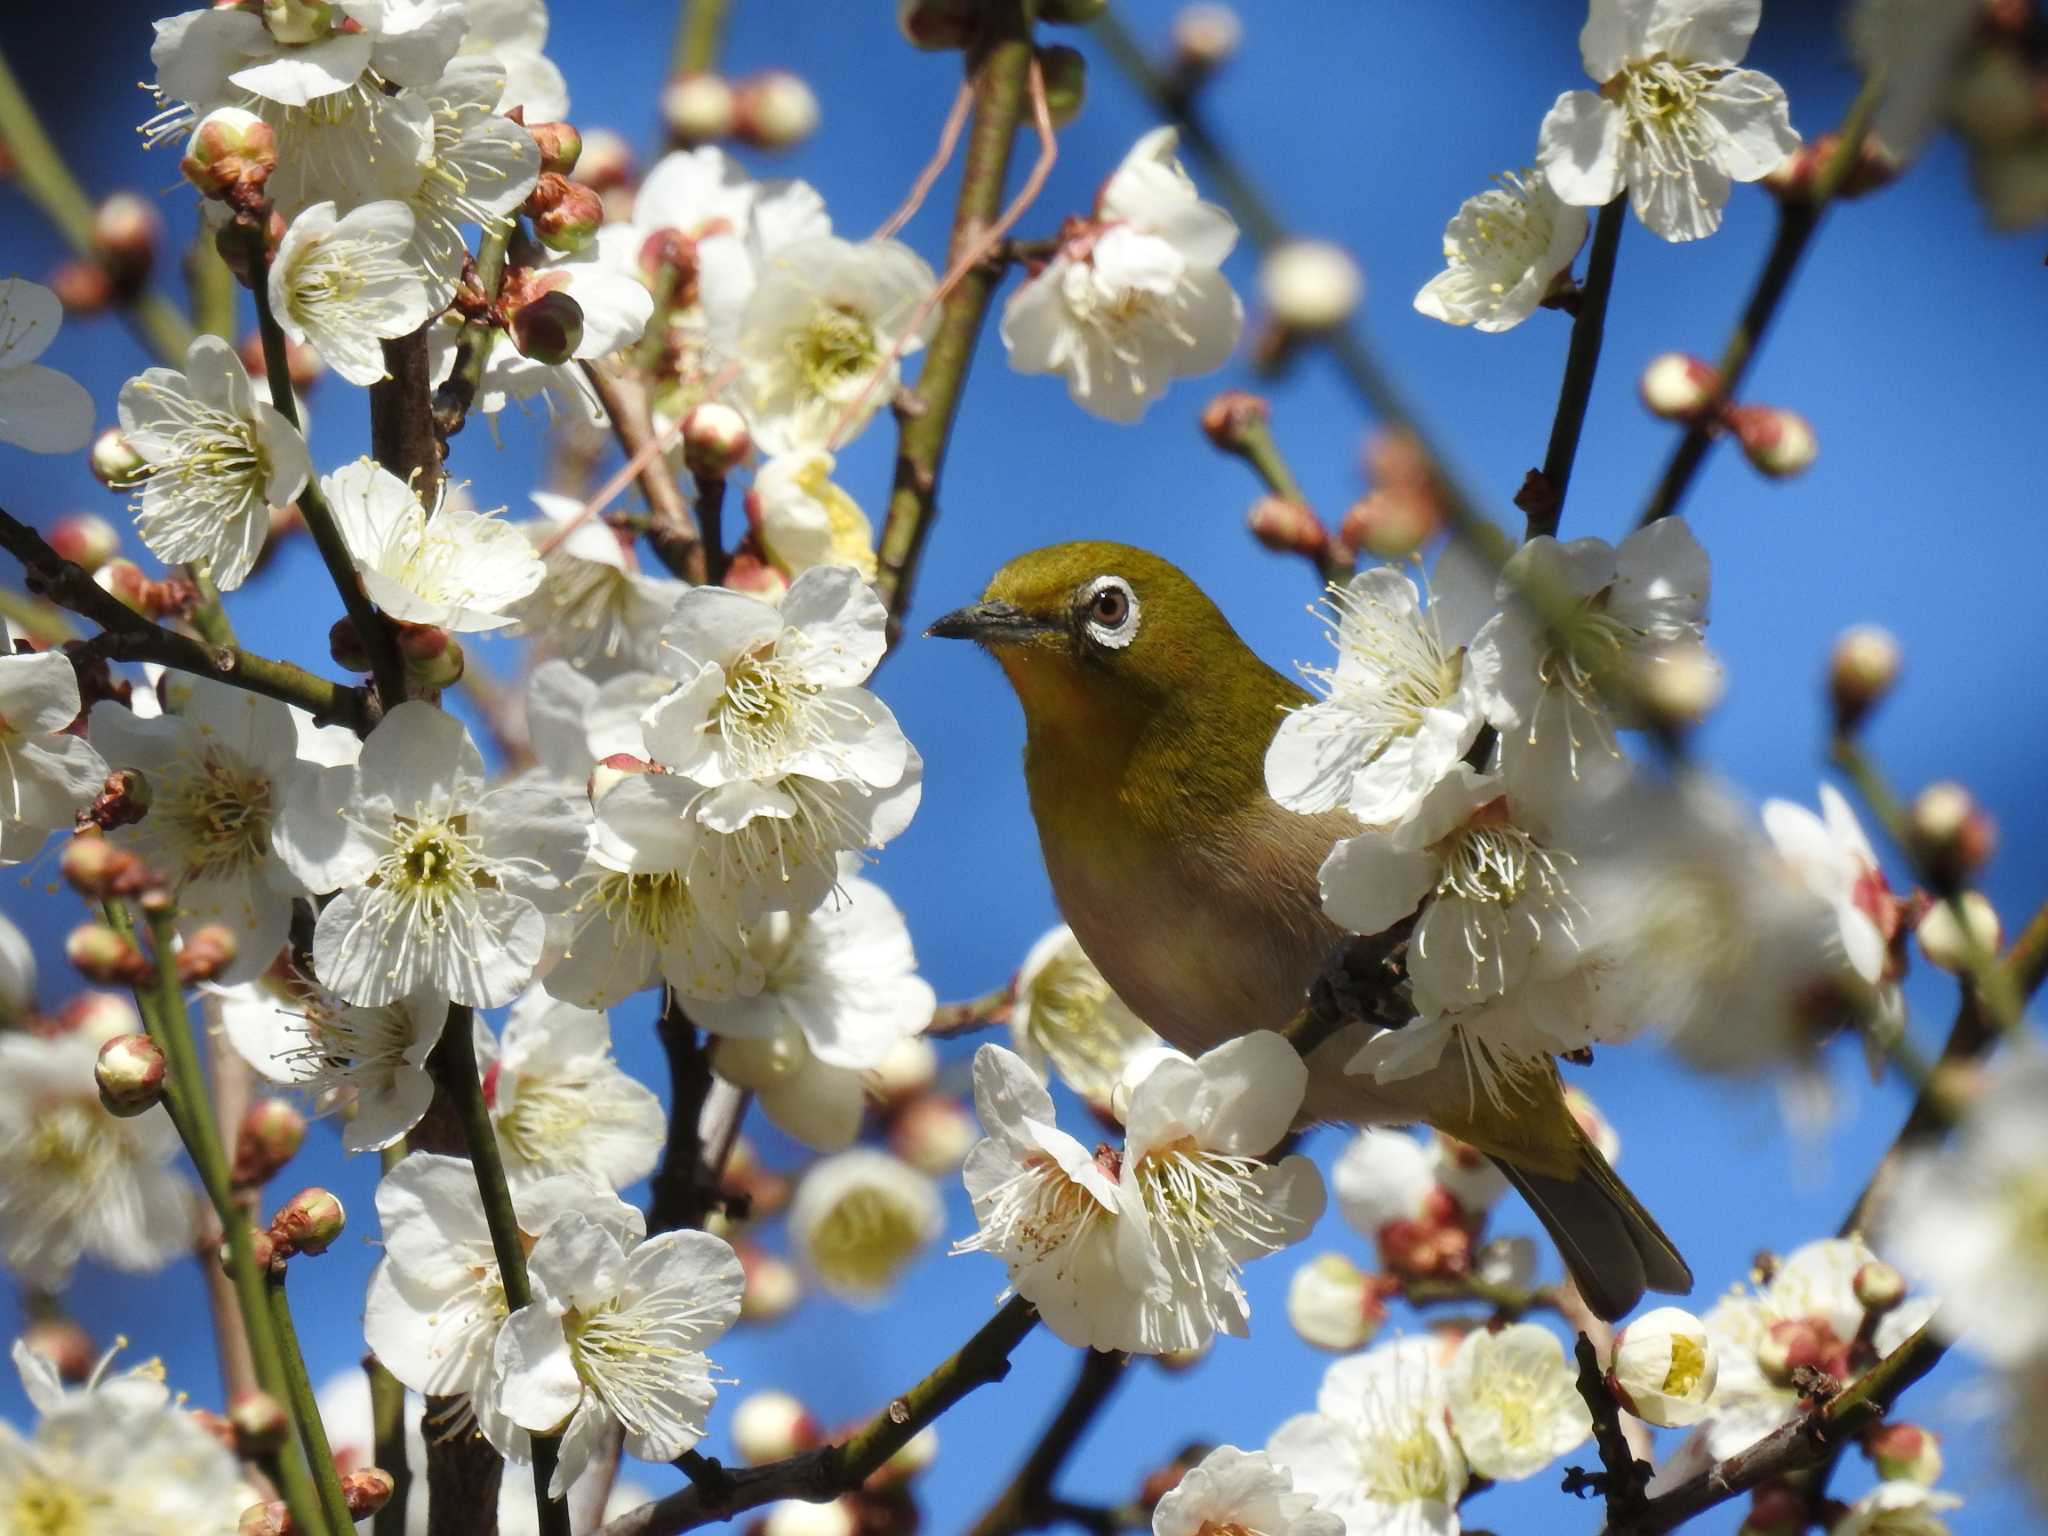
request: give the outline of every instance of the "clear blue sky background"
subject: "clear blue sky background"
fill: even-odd
[[[1972,784],[2000,819],[2004,847],[1989,888],[2011,920],[2040,898],[2040,578],[2048,552],[2041,395],[2042,239],[1987,234],[1953,147],[1942,145],[1896,190],[1844,209],[1825,228],[1756,370],[1752,396],[1807,412],[1823,445],[1815,471],[1791,486],[1762,483],[1732,451],[1717,451],[1687,508],[1716,565],[1712,636],[1733,686],[1703,745],[1748,793],[1811,799],[1820,770],[1819,676],[1830,639],[1846,623],[1881,619],[1905,640],[1908,678],[1872,738],[1902,786],[1954,775]],[[1503,338],[1453,331],[1415,315],[1409,297],[1436,269],[1441,224],[1492,172],[1524,163],[1553,96],[1581,85],[1576,0],[1352,5],[1266,0],[1248,6],[1248,44],[1212,97],[1222,134],[1302,230],[1347,242],[1370,273],[1369,331],[1474,484],[1499,509],[1543,450],[1566,340],[1565,321],[1545,313]],[[1256,549],[1241,529],[1253,486],[1198,437],[1194,415],[1216,387],[1255,383],[1241,366],[1176,390],[1135,430],[1082,416],[1055,381],[1010,375],[992,336],[978,363],[945,475],[913,626],[969,597],[1010,554],[1057,538],[1114,537],[1150,546],[1187,567],[1276,665],[1318,652],[1304,571]],[[1865,1085],[1843,1050],[1837,1134],[1811,1147],[1789,1140],[1768,1087],[1703,1084],[1650,1045],[1605,1053],[1583,1080],[1622,1131],[1624,1172],[1694,1262],[1702,1311],[1754,1254],[1829,1233],[1903,1112],[1899,1090]],[[925,968],[942,996],[971,996],[1000,981],[1054,916],[1017,773],[1020,721],[996,671],[962,649],[908,641],[879,683],[929,763],[924,808],[876,872],[907,911]],[[916,54],[900,43],[883,4],[739,0],[726,58],[736,74],[775,64],[805,73],[824,102],[817,139],[760,170],[813,179],[848,233],[879,224],[928,153],[957,79],[957,56]],[[1667,347],[1716,353],[1763,255],[1773,214],[1764,195],[1739,190],[1722,233],[1696,247],[1666,247],[1631,221],[1566,531],[1617,536],[1630,525],[1673,439],[1633,398],[1641,364]],[[778,1328],[731,1337],[716,1355],[743,1388],[791,1387],[827,1421],[868,1413],[956,1345],[985,1316],[1002,1280],[992,1261],[932,1252],[887,1308],[861,1312],[818,1300]],[[1198,1371],[1170,1379],[1143,1364],[1062,1482],[1074,1498],[1126,1498],[1143,1471],[1190,1438],[1257,1446],[1283,1417],[1309,1406],[1324,1362],[1285,1327],[1286,1257],[1253,1266],[1256,1342],[1225,1341]],[[89,184],[153,189],[179,232],[193,213],[169,156],[143,159],[135,140],[154,4],[101,0],[88,8],[6,6],[0,43]],[[672,0],[575,0],[557,5],[553,45],[585,125],[605,124],[646,145],[675,9]],[[960,1530],[1007,1476],[1074,1366],[1070,1350],[1042,1336],[1022,1347],[1012,1379],[942,1421],[942,1457],[924,1484],[932,1531]],[[357,1232],[294,1281],[316,1377],[353,1366],[371,1246],[373,1162],[346,1163],[323,1126],[274,1198],[307,1181],[332,1184],[355,1211]],[[197,1276],[189,1265],[148,1283],[84,1269],[71,1301],[101,1336],[124,1332],[201,1403],[217,1396]],[[1271,391],[1278,434],[1318,507],[1334,516],[1356,494],[1361,412],[1332,369],[1313,358]],[[2027,1527],[2038,1518],[1999,1475],[1971,1368],[1951,1360],[1910,1397],[1910,1415],[1944,1431],[1965,1532]],[[1774,0],[1752,58],[1788,84],[1796,125],[1811,135],[1836,122],[1852,88],[1831,7]],[[1083,36],[1059,34],[1091,55],[1091,98],[1024,233],[1045,233],[1079,207],[1151,117]],[[234,603],[246,644],[320,666],[331,601],[303,543]],[[512,417],[499,450],[478,426],[459,438],[452,465],[486,504],[525,504],[539,433]],[[9,456],[0,505],[41,524],[74,505],[119,513],[78,462]],[[70,324],[45,360],[85,380],[110,420],[118,384],[147,360],[116,321]],[[1593,1529],[1548,1478],[1489,1493],[1468,1510],[1472,1525],[1514,1531]],[[23,200],[0,188],[0,273],[46,274],[60,248]],[[44,864],[0,900],[51,951],[78,913]],[[313,397],[316,461],[331,468],[365,446],[360,404],[330,380]],[[879,427],[845,456],[842,479],[871,510],[882,502],[889,433]],[[1917,1036],[1936,1044],[1954,1001],[1944,978],[1921,973],[1909,988]],[[650,1083],[663,1079],[642,1006],[615,1017],[622,1060]],[[949,176],[906,236],[938,264],[954,181]],[[1157,37],[1173,7],[1160,0],[1117,0],[1134,25]],[[949,1236],[972,1226],[958,1188],[949,1191]],[[1356,1252],[1360,1244],[1332,1220],[1318,1240]],[[0,1414],[24,1413],[14,1384],[0,1381]],[[1241,252],[1228,272],[1248,292],[1252,262]],[[66,979],[49,966],[44,1000],[60,1000]],[[1701,1528],[1733,1530],[1735,1505]]]

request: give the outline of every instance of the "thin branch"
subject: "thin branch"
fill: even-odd
[[[1884,88],[1881,75],[1874,74],[1867,79],[1840,126],[1840,143],[1818,176],[1809,196],[1791,197],[1781,203],[1777,234],[1742,316],[1721,354],[1712,400],[1698,414],[1677,445],[1638,523],[1641,527],[1675,512],[1711,447],[1719,405],[1734,398],[1779,307],[1808,245],[1828,208],[1855,169]]]
[[[394,1479],[392,1496],[374,1517],[372,1536],[404,1536],[407,1507],[415,1479],[407,1448],[405,1389],[373,1355],[365,1355],[363,1365],[371,1391],[374,1464]]]
[[[466,322],[460,332],[449,377],[438,387],[433,398],[434,427],[443,441],[461,432],[479,389],[485,369],[501,332],[486,315]],[[476,268],[481,290],[488,300],[487,310],[496,306],[513,221],[509,219],[485,233],[478,250]]]
[[[1040,1527],[1057,1514],[1053,1485],[1063,1465],[1105,1407],[1116,1388],[1127,1375],[1128,1355],[1084,1349],[1074,1384],[1013,1481],[971,1529],[970,1536],[1006,1536]]]
[[[1542,493],[1526,511],[1525,539],[1557,533],[1600,356],[1619,243],[1627,212],[1627,198],[1623,194],[1601,208],[1597,219],[1586,274],[1573,324],[1560,395],[1542,469]]]
[[[672,991],[666,994],[657,1030],[668,1065],[670,1094],[669,1125],[661,1162],[650,1180],[650,1200],[647,1216],[649,1234],[702,1226],[713,1193],[702,1177],[703,1166],[697,1132],[714,1085],[708,1048]]]
[[[428,342],[430,328],[438,321],[432,319],[410,335],[382,342],[387,377],[368,387],[372,454],[383,468],[411,484],[426,505],[433,506],[441,481],[445,447],[435,429]]]
[[[1009,1023],[1015,1004],[1015,985],[1007,984],[979,997],[966,1001],[938,1005],[923,1034],[931,1038],[946,1038]]]
[[[650,510],[649,543],[671,573],[697,586],[708,581],[708,555],[696,518],[676,479],[671,475],[652,421],[645,386],[634,376],[593,362],[584,364],[582,369],[605,411],[632,473],[625,478],[636,477]],[[602,494],[592,501],[610,500]]]
[[[674,43],[671,62],[671,74],[678,77],[707,73],[714,69],[728,16],[730,0],[685,0]]]
[[[1598,1492],[1606,1499],[1610,1526],[1623,1530],[1644,1504],[1643,1490],[1652,1470],[1649,1463],[1638,1459],[1622,1427],[1620,1408],[1606,1383],[1594,1342],[1583,1331],[1577,1335],[1574,1352],[1578,1368],[1576,1386],[1591,1415],[1593,1435],[1604,1471],[1590,1476],[1577,1467],[1567,1469],[1564,1490],[1575,1493]]]
[[[288,1406],[303,1435],[306,1454],[331,1536],[349,1536],[354,1527],[298,1339],[286,1290],[288,1263],[273,1266],[265,1281],[266,1300],[272,1326],[278,1339]]]
[[[843,1444],[827,1446],[760,1467],[727,1470],[714,1490],[694,1485],[632,1511],[604,1525],[594,1536],[674,1536],[787,1497],[823,1503],[857,1488],[928,1425],[977,1388],[1005,1379],[1012,1353],[1038,1322],[1034,1307],[1014,1296],[959,1350],[908,1391],[894,1399]]]

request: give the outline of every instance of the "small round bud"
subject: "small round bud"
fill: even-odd
[[[886,1106],[896,1106],[931,1090],[937,1078],[938,1062],[937,1052],[931,1041],[921,1036],[900,1037],[889,1049],[879,1066],[871,1070],[868,1077],[871,1092]]]
[[[1848,1374],[1846,1346],[1822,1317],[1789,1318],[1770,1324],[1764,1337],[1757,1342],[1755,1353],[1757,1368],[1767,1379],[1780,1386],[1797,1387],[1801,1371],[1844,1377]]]
[[[108,1112],[123,1119],[139,1115],[156,1106],[162,1099],[167,1066],[162,1049],[146,1033],[116,1037],[102,1045],[95,1064],[95,1081],[101,1102]]]
[[[225,924],[207,924],[186,935],[177,957],[177,969],[180,980],[188,984],[215,980],[236,959],[238,944],[234,930]]]
[[[1725,413],[1746,458],[1760,472],[1773,479],[1791,478],[1804,473],[1817,460],[1818,440],[1809,421],[1799,413],[1777,407],[1744,405],[1729,407]]]
[[[1993,822],[1962,785],[1945,780],[1925,788],[1913,802],[1908,815],[1908,839],[1931,885],[1944,893],[1958,888],[1989,860],[1997,842]]]
[[[124,558],[117,558],[109,561],[93,574],[94,583],[133,611],[148,616],[148,580],[138,565]]]
[[[1171,27],[1171,42],[1176,73],[1184,80],[1200,80],[1213,73],[1235,55],[1242,43],[1243,25],[1237,12],[1230,5],[1215,3],[1198,3],[1185,6],[1174,16]]]
[[[120,547],[119,533],[109,521],[92,513],[78,512],[60,518],[47,535],[48,544],[61,556],[88,571],[95,571],[117,555]]]
[[[925,1093],[910,1100],[894,1115],[888,1130],[888,1146],[899,1157],[922,1172],[938,1177],[957,1171],[979,1137],[978,1125],[959,1101],[942,1093]]]
[[[744,1397],[734,1411],[731,1428],[733,1447],[748,1464],[757,1466],[785,1459],[820,1443],[822,1437],[818,1424],[795,1396],[782,1391],[759,1391]]]
[[[277,143],[274,129],[256,114],[234,106],[215,109],[199,122],[188,141],[187,150],[179,165],[182,173],[205,197],[235,200],[257,197],[277,165]]]
[[[741,1251],[744,1280],[740,1314],[743,1321],[757,1325],[771,1323],[789,1314],[801,1300],[802,1284],[797,1270],[780,1256],[747,1247]],[[756,1200],[754,1208],[757,1215],[762,1214],[760,1201]]]
[[[291,1102],[276,1097],[258,1100],[244,1114],[237,1128],[231,1181],[240,1188],[255,1188],[269,1181],[299,1152],[307,1131],[307,1119]]]
[[[1867,1434],[1862,1443],[1864,1451],[1881,1480],[1909,1482],[1930,1488],[1939,1481],[1943,1468],[1943,1459],[1939,1438],[1934,1432],[1910,1423],[1891,1422],[1879,1425]]]
[[[435,626],[399,622],[394,625],[396,645],[404,663],[409,685],[418,691],[429,692],[451,686],[463,676],[464,656],[461,646],[447,631]]]
[[[95,211],[91,227],[91,247],[119,292],[125,295],[137,291],[152,269],[163,233],[163,220],[153,203],[131,192],[117,192],[104,199]]]
[[[1659,1307],[1637,1318],[1615,1336],[1607,1382],[1618,1403],[1629,1413],[1659,1427],[1681,1427],[1697,1422],[1705,1413],[1717,1382],[1718,1358],[1715,1345],[1698,1318],[1676,1307]]]
[[[766,150],[785,150],[805,142],[816,130],[821,116],[818,98],[802,77],[785,70],[769,70],[743,83],[734,95],[732,132],[746,144]]]
[[[752,548],[742,546],[729,560],[721,584],[731,590],[747,593],[772,603],[779,603],[789,584],[789,578]]]
[[[850,1499],[841,1498],[818,1503],[787,1499],[772,1506],[770,1512],[757,1528],[760,1536],[860,1536],[863,1526],[859,1511]]]
[[[532,215],[531,222],[536,237],[548,248],[560,252],[576,252],[590,244],[604,220],[603,203],[598,194],[582,183],[564,180],[562,195],[552,206]]]
[[[380,1468],[372,1466],[357,1469],[344,1474],[341,1479],[342,1490],[351,1520],[358,1521],[370,1519],[389,1502],[395,1492],[395,1480],[390,1473]]]
[[[295,1196],[276,1213],[271,1224],[270,1235],[277,1247],[287,1253],[320,1254],[342,1235],[346,1222],[345,1210],[337,1197],[325,1189],[313,1187]]]
[[[368,651],[352,619],[344,617],[331,624],[328,639],[330,657],[337,666],[348,672],[368,673],[373,670]]]
[[[312,388],[327,372],[325,361],[313,347],[287,337],[285,341],[286,373],[292,388],[296,394],[303,394]],[[252,378],[260,383],[265,379],[268,365],[261,332],[252,329],[243,337],[238,349],[241,360]]]
[[[1754,1492],[1751,1504],[1738,1531],[1738,1536],[1804,1536],[1812,1524],[1811,1514],[1805,1494],[1779,1481],[1758,1487]]]
[[[147,471],[147,462],[133,448],[120,428],[108,428],[95,439],[89,452],[90,467],[95,478],[109,490],[125,491],[132,489]]]
[[[577,163],[578,179],[601,194],[623,189],[632,181],[635,170],[635,159],[630,143],[620,134],[608,128],[594,128],[581,135],[581,150]]]
[[[541,154],[541,171],[567,177],[575,170],[582,152],[583,140],[578,130],[566,121],[526,125]]]
[[[898,0],[897,15],[899,30],[908,42],[925,52],[965,48],[973,41],[975,26],[963,0]]]
[[[1248,530],[1262,546],[1277,553],[1297,555],[1319,561],[1329,551],[1330,533],[1313,511],[1302,503],[1275,495],[1267,495],[1254,502],[1248,517]]]
[[[1340,524],[1339,539],[1350,550],[1362,550],[1383,561],[1396,562],[1414,554],[1438,532],[1440,524],[1432,501],[1388,490],[1376,490],[1354,502],[1346,512]]]
[[[723,479],[747,458],[752,446],[745,418],[734,407],[715,401],[706,401],[694,407],[683,422],[682,435],[685,462],[692,475],[701,480]]]
[[[673,143],[687,148],[728,138],[734,131],[737,113],[736,95],[730,85],[718,75],[700,73],[669,80],[661,94],[661,112]]]
[[[1232,390],[1219,394],[1205,406],[1201,416],[1201,427],[1214,446],[1226,452],[1243,453],[1249,433],[1264,429],[1270,421],[1271,410],[1267,399],[1249,392]]]
[[[1295,240],[1281,245],[1262,261],[1258,274],[1259,288],[1266,308],[1278,324],[1297,334],[1317,334],[1340,327],[1350,319],[1364,295],[1364,277],[1356,261],[1343,248],[1325,241]]]
[[[587,794],[594,805],[619,783],[630,776],[658,771],[654,763],[623,752],[608,755],[594,766],[587,781]]]
[[[1080,52],[1063,44],[1038,48],[1036,54],[1044,84],[1049,118],[1055,128],[1063,128],[1079,116],[1086,102],[1086,59]]]
[[[1966,888],[1957,893],[1955,900],[1934,902],[1920,918],[1915,931],[1921,950],[1931,964],[1952,974],[1964,974],[1978,956],[1996,955],[2003,943],[2002,925],[1994,906],[1980,890]],[[1959,921],[1956,906],[1961,906],[1964,916]]]
[[[60,263],[49,275],[48,284],[67,315],[80,317],[97,315],[108,311],[119,298],[113,278],[101,262],[85,259],[70,259]]]
[[[102,924],[88,923],[75,928],[66,939],[66,955],[71,964],[89,980],[102,985],[132,985],[149,980],[152,968],[133,943],[113,929]]]
[[[21,1336],[21,1343],[26,1349],[48,1361],[63,1381],[79,1384],[89,1379],[98,1361],[98,1351],[90,1335],[75,1321],[62,1317],[49,1317],[29,1324]]]
[[[1897,684],[1903,656],[1897,639],[1888,631],[1876,625],[1859,625],[1842,632],[1830,655],[1828,685],[1837,731],[1846,733],[1855,729]]]
[[[1646,408],[1655,416],[1670,421],[1690,423],[1711,407],[1719,388],[1719,374],[1703,360],[1681,353],[1669,352],[1655,357],[1645,368],[1639,382],[1639,394]]]
[[[113,896],[134,894],[146,881],[146,866],[135,854],[110,842],[94,830],[75,836],[65,846],[59,860],[60,872],[67,883],[81,895],[93,900],[104,900]]]
[[[1678,641],[1659,646],[1642,661],[1636,671],[1641,704],[1654,720],[1669,729],[1684,730],[1698,724],[1720,700],[1725,686],[1724,671],[1705,646],[1695,641]]]
[[[1385,1285],[1340,1253],[1322,1253],[1296,1269],[1287,1294],[1287,1315],[1296,1332],[1310,1345],[1341,1354],[1361,1349],[1377,1334],[1387,1315]]]
[[[137,769],[115,769],[104,781],[101,790],[83,814],[85,820],[102,832],[137,823],[147,814],[154,797],[148,778]],[[139,863],[138,872],[132,881],[123,879],[109,884],[109,894],[127,894],[133,889],[139,889],[142,882]]]
[[[238,1523],[237,1536],[293,1536],[296,1528],[285,1503],[281,1499],[249,1506],[242,1514]]]
[[[1889,1311],[1899,1305],[1907,1293],[1906,1281],[1896,1268],[1880,1260],[1872,1260],[1861,1265],[1852,1277],[1852,1287],[1856,1300],[1867,1312],[1878,1313]]]
[[[277,1399],[262,1391],[251,1389],[236,1394],[229,1404],[227,1418],[236,1452],[245,1459],[259,1459],[283,1449],[291,1433],[291,1417]]]

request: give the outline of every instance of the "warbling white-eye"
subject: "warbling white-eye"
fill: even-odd
[[[1024,764],[1032,809],[1056,900],[1086,953],[1124,1002],[1171,1045],[1196,1054],[1246,1031],[1287,1027],[1346,935],[1322,914],[1317,872],[1336,841],[1358,830],[1345,812],[1303,815],[1282,808],[1266,792],[1264,757],[1284,712],[1309,702],[1305,691],[1261,662],[1192,579],[1159,557],[1124,544],[1077,541],[1020,555],[997,572],[980,601],[938,619],[929,635],[976,640],[998,660],[1022,704],[1027,730]],[[1541,1218],[1591,1309],[1610,1320],[1625,1315],[1648,1289],[1686,1293],[1693,1277],[1676,1249],[1622,1183],[1567,1109],[1555,1068],[1521,1078],[1499,1104],[1476,1090],[1454,1052],[1425,1074],[1384,1084],[1343,1070],[1372,1027],[1358,1022],[1314,1048],[1302,1122],[1427,1123],[1489,1154]]]

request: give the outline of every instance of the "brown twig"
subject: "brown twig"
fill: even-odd
[[[1019,1532],[1036,1529],[1065,1512],[1052,1487],[1064,1463],[1096,1420],[1127,1373],[1128,1355],[1084,1349],[1074,1384],[1014,1479],[971,1529],[970,1536],[1013,1536]]]
[[[1577,1388],[1591,1415],[1594,1439],[1604,1471],[1591,1475],[1576,1467],[1567,1468],[1563,1490],[1582,1496],[1590,1492],[1604,1495],[1610,1528],[1629,1529],[1623,1522],[1633,1518],[1645,1503],[1643,1491],[1652,1469],[1649,1463],[1638,1459],[1622,1428],[1619,1406],[1607,1385],[1593,1341],[1583,1332],[1576,1337]]]
[[[433,506],[442,479],[445,445],[436,433],[433,416],[433,392],[428,359],[428,337],[433,319],[414,333],[382,344],[387,377],[369,387],[370,426],[373,456],[386,470],[410,483],[427,507]]]
[[[931,1038],[944,1038],[976,1032],[981,1029],[1008,1024],[1015,1006],[1015,986],[1008,984],[974,999],[939,1005],[923,1034]]]
[[[635,377],[595,362],[582,366],[611,423],[616,438],[627,457],[627,467],[612,479],[620,487],[636,478],[650,509],[649,543],[667,569],[696,586],[708,581],[708,552],[694,513],[662,455],[663,437],[654,430],[645,388]],[[617,492],[609,485],[590,500],[601,508]]]

